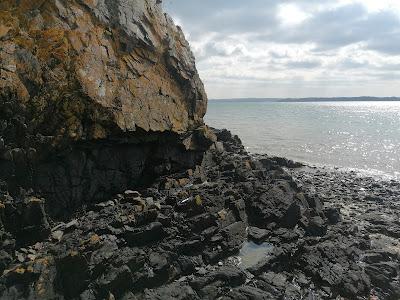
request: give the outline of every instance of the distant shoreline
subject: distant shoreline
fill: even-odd
[[[241,98],[227,99],[229,98],[223,99],[209,99],[209,101],[216,102],[364,102],[383,101],[381,102],[388,101],[394,102],[396,101],[400,101],[400,97],[373,97],[363,96],[361,97],[324,97],[318,98],[320,97],[298,98]]]

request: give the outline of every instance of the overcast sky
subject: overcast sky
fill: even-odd
[[[400,96],[400,0],[164,0],[164,8],[183,29],[195,55],[199,72],[210,98],[271,97],[324,97],[369,95],[374,96]]]

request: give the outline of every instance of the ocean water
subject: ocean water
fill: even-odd
[[[209,102],[208,111],[205,119],[208,125],[218,128],[226,128],[239,135],[248,151],[252,153],[266,153],[270,155],[286,157],[298,161],[314,165],[321,165],[351,169],[370,175],[384,177],[388,179],[400,179],[400,102],[261,102],[213,100]]]

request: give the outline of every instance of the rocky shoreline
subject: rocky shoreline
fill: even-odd
[[[335,228],[329,227],[328,234],[332,230],[334,236],[340,236],[336,230],[351,230],[351,236],[354,242],[365,240],[367,247],[361,251],[358,263],[369,276],[371,285],[371,294],[378,297],[371,299],[396,299],[400,298],[399,271],[400,245],[400,224],[399,220],[400,204],[400,182],[395,180],[382,180],[368,176],[363,176],[354,171],[344,171],[327,168],[304,167],[306,168],[288,170],[295,180],[307,193],[316,193],[325,207],[330,208],[334,207],[340,209],[341,222]],[[338,246],[344,246],[339,242]]]
[[[162,9],[162,0],[98,0],[39,0],[23,1],[1,0],[0,5],[0,299],[137,299],[248,299],[399,299],[399,182],[378,182],[352,174],[310,168],[286,159],[247,153],[238,137],[225,130],[210,129],[203,123],[208,101],[203,84],[196,69],[194,57],[182,31]]]
[[[288,160],[246,154],[239,138],[224,130],[214,130],[218,141],[205,153],[202,163],[194,169],[159,177],[151,187],[137,191],[128,190],[106,201],[85,207],[65,222],[53,221],[44,211],[43,200],[27,195],[25,200],[25,210],[22,215],[9,195],[2,194],[0,214],[6,229],[10,210],[14,209],[13,218],[24,218],[19,230],[12,233],[2,232],[0,298],[7,299],[270,299],[398,299],[400,294],[399,275],[400,239],[398,222],[400,182],[378,182],[355,174],[300,166]]]

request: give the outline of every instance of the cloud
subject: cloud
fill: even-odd
[[[311,69],[322,66],[321,65],[321,62],[317,60],[306,60],[302,61],[291,61],[286,64],[286,66],[290,69]]]
[[[237,0],[164,0],[164,6],[174,19],[178,20],[187,36],[195,54],[199,71],[211,98],[223,95],[224,98],[241,96],[248,97],[298,97],[299,92],[309,96],[339,96],[338,92],[353,96],[367,86],[371,94],[379,96],[395,92],[399,95],[400,89],[397,65],[400,66],[400,1],[388,0],[281,0],[251,0],[247,1]]]
[[[171,12],[172,17],[179,17],[185,25],[185,30],[189,31],[199,36],[206,32],[217,32],[226,34],[257,31],[261,28],[268,28],[275,25],[277,19],[276,8],[276,1],[272,0],[253,0],[251,5],[247,5],[241,0],[197,0],[193,1],[181,0],[166,0],[163,5]],[[263,7],[260,10],[254,9],[256,7]]]

